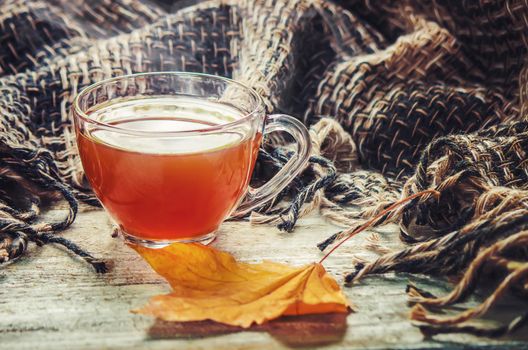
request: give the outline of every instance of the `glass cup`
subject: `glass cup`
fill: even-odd
[[[200,242],[206,245],[214,239],[216,230],[227,217],[247,213],[277,195],[306,165],[310,151],[309,134],[304,125],[294,118],[283,114],[266,115],[263,99],[251,89],[230,79],[203,74],[178,72],[159,72],[122,76],[102,81],[86,88],[76,96],[71,110],[76,130],[77,144],[85,175],[105,209],[120,229],[127,241],[151,247],[162,247],[174,242]],[[298,149],[288,162],[270,181],[258,188],[251,188],[249,184],[263,135],[275,131],[283,131],[291,135]]]

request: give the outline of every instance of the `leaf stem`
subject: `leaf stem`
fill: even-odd
[[[406,203],[418,197],[423,196],[427,194],[432,194],[436,197],[439,197],[440,193],[439,191],[433,189],[429,189],[414,194],[395,202],[387,208],[375,216],[359,227],[353,230],[349,233],[347,237],[333,247],[319,262],[319,264],[322,264],[324,260],[345,242],[352,237],[368,228],[377,220],[393,210]]]

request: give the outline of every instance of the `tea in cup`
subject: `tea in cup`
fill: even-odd
[[[83,90],[75,99],[72,110],[79,152],[85,174],[95,194],[128,241],[152,247],[161,247],[174,242],[200,242],[206,244],[212,241],[220,224],[231,215],[246,213],[277,195],[304,167],[309,157],[310,147],[308,132],[302,123],[287,115],[267,115],[262,98],[250,88],[227,78],[194,73],[172,72],[159,72],[117,77],[97,83]],[[267,184],[255,189],[248,187],[264,132],[287,131],[297,142],[298,150],[288,163]]]

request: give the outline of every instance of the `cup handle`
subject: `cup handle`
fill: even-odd
[[[248,191],[244,200],[230,217],[242,216],[263,204],[280,193],[304,168],[309,159],[311,149],[311,145],[309,133],[305,126],[299,121],[293,117],[283,114],[268,115],[266,126],[264,130],[265,134],[277,131],[284,131],[291,135],[297,144],[297,151],[277,174],[265,184],[258,188],[249,187]]]

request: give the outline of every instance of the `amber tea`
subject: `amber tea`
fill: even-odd
[[[245,215],[275,197],[306,165],[310,152],[309,134],[303,124],[294,118],[283,114],[267,115],[263,99],[253,90],[242,84],[227,78],[196,73],[176,72],[154,72],[121,76],[102,81],[86,88],[76,96],[72,109],[72,115],[75,125],[79,152],[85,174],[98,198],[120,229],[125,239],[129,242],[156,248],[175,242],[199,242],[207,244],[214,238],[218,227],[228,217]],[[249,184],[263,133],[281,131],[289,133],[296,142],[297,150],[272,179],[259,188],[251,188]]]
[[[126,233],[145,239],[182,239],[200,236],[214,231],[235,206],[247,187],[257,154],[260,138],[259,132],[255,137],[235,131],[229,131],[203,136],[198,140],[194,138],[163,136],[152,137],[133,134],[120,134],[96,127],[88,133],[78,133],[78,146],[86,175],[99,199]],[[140,99],[111,105],[91,112],[89,117],[110,125],[132,131],[169,132],[201,129],[233,122],[242,116],[240,111],[221,104],[194,100],[190,98],[168,98]]]

